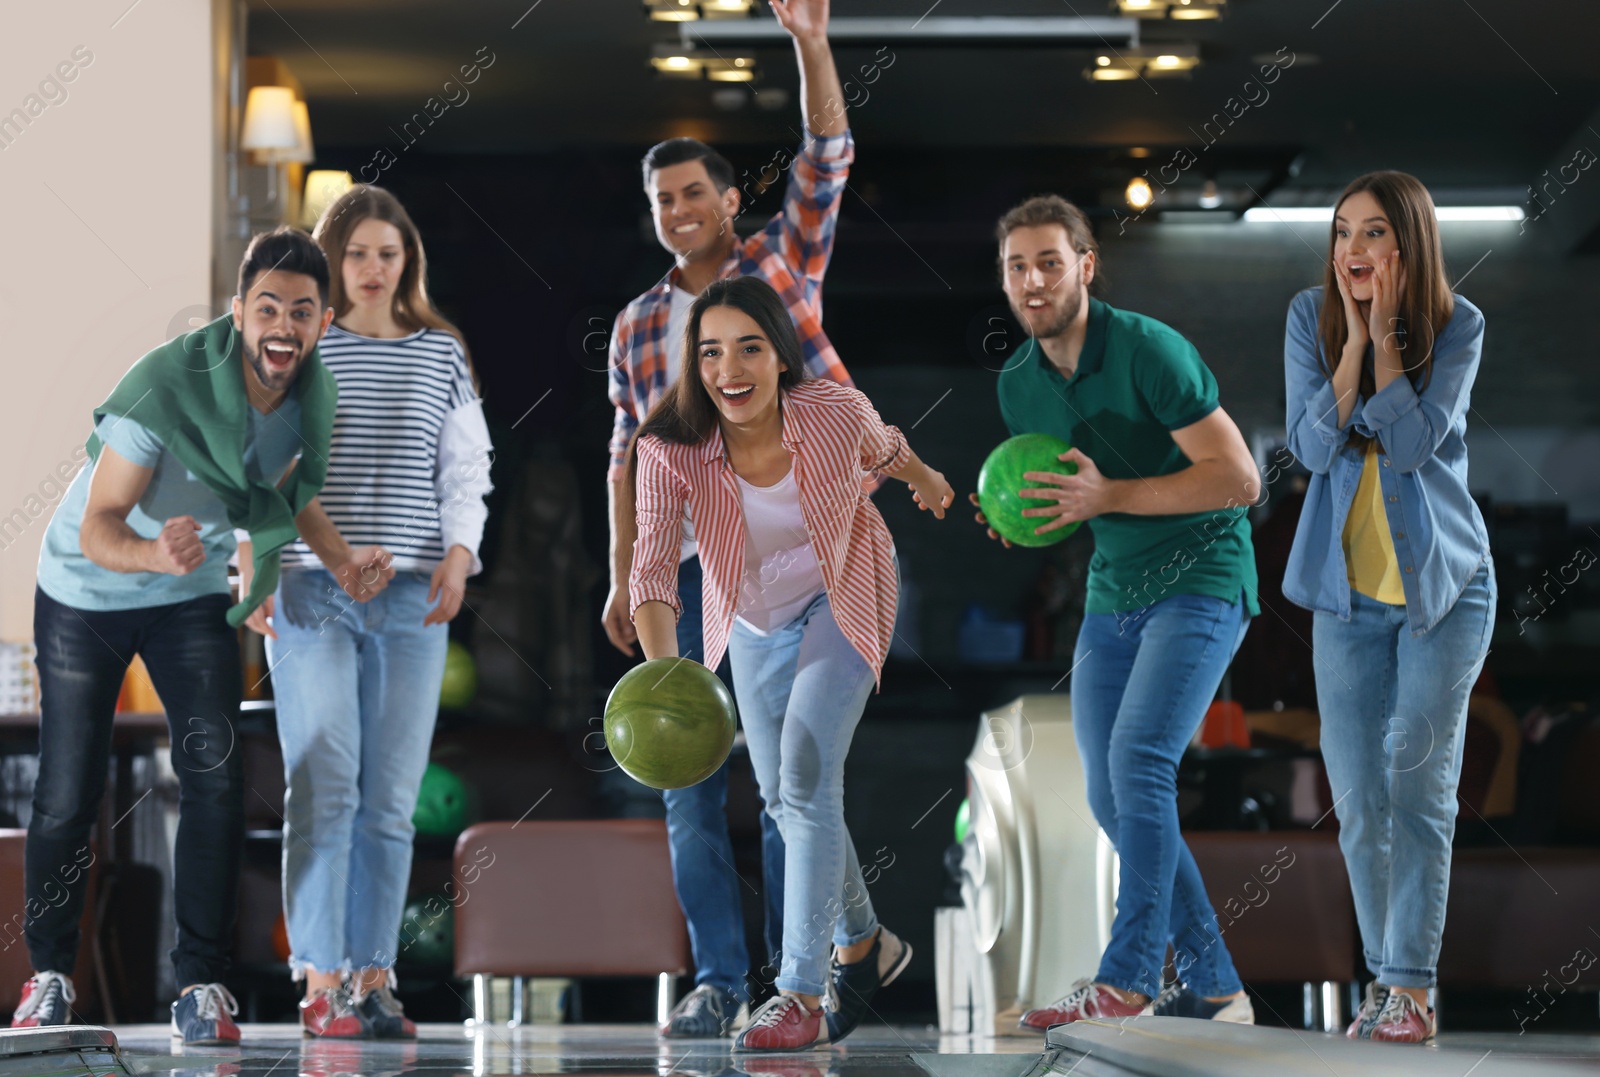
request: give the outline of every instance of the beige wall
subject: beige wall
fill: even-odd
[[[211,307],[213,196],[215,186],[213,61],[216,54],[211,0],[22,4],[12,11],[0,40],[0,125],[14,109],[42,111],[20,132],[0,127],[0,362],[0,640],[31,638],[32,595],[40,540],[62,488],[54,475],[64,463],[69,469],[89,430],[90,413],[134,359],[185,327],[186,318]],[[59,79],[63,63],[73,81]]]

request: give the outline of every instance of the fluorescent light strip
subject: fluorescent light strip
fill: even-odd
[[[1242,219],[1248,223],[1331,223],[1333,207],[1295,207],[1273,208],[1263,206],[1246,209]],[[1520,206],[1506,205],[1502,206],[1458,206],[1436,207],[1436,219],[1442,222],[1515,222],[1524,219],[1524,211]]]

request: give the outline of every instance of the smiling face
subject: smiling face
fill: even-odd
[[[702,160],[697,159],[663,167],[652,172],[646,192],[652,203],[656,234],[663,247],[680,258],[693,259],[720,255],[732,244],[735,235],[733,221],[739,210],[740,193],[732,186],[719,193]]]
[[[768,417],[776,407],[780,373],[787,369],[757,321],[736,307],[714,306],[705,310],[701,318],[696,349],[701,380],[724,422],[742,425],[755,423]]]
[[[1359,302],[1367,302],[1373,298],[1372,272],[1375,265],[1399,249],[1393,227],[1379,202],[1370,191],[1362,190],[1347,196],[1337,209],[1334,224],[1333,261],[1347,276],[1352,297]]]
[[[344,293],[353,306],[386,311],[390,309],[395,292],[407,263],[404,238],[399,228],[388,221],[369,216],[350,231],[341,262],[341,271]]]
[[[247,297],[233,299],[234,326],[240,331],[243,353],[248,369],[262,389],[276,394],[287,390],[331,320],[331,309],[323,307],[316,281],[306,274],[271,270],[258,275],[249,287]]]
[[[1080,253],[1073,248],[1066,228],[1058,224],[1015,227],[1007,235],[1002,246],[1003,286],[1014,315],[1031,337],[1046,339],[1058,336],[1074,323],[1087,299],[1087,291],[1095,270],[1094,252]]]

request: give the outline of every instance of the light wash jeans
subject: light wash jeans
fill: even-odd
[[[736,622],[730,636],[729,653],[738,705],[763,802],[781,831],[786,849],[781,963],[776,988],[811,995],[825,994],[833,945],[848,946],[872,937],[878,926],[843,815],[843,770],[851,739],[875,683],[874,671],[841,633],[824,592],[794,621],[765,637]]]
[[[283,886],[292,968],[298,978],[307,966],[320,972],[389,967],[394,963],[412,861],[413,815],[432,740],[448,638],[447,625],[424,626],[430,577],[417,573],[400,573],[370,603],[356,603],[341,590],[330,573],[320,570],[284,570],[277,590],[274,626],[280,639],[267,642],[286,777]]]
[[[1352,592],[1350,621],[1319,611],[1314,617],[1313,640],[1322,747],[1368,969],[1386,986],[1433,988],[1445,917],[1468,697],[1486,656],[1492,632],[1497,593],[1491,561],[1486,559],[1448,613],[1427,632],[1414,636],[1407,625],[1407,610]]]
[[[675,890],[688,927],[696,970],[696,985],[711,984],[748,1001],[750,964],[745,938],[741,882],[735,866],[726,810],[729,764],[725,763],[708,778],[692,786],[663,792]],[[764,931],[768,961],[776,963],[782,942],[782,912],[785,848],[775,820],[763,810],[760,820],[762,838]],[[681,657],[702,658],[702,566],[697,556],[680,565],[678,587],[682,611],[675,627]],[[729,660],[725,657],[717,674],[727,680]]]
[[[1242,985],[1222,937],[1195,860],[1180,833],[1176,782],[1178,765],[1249,625],[1242,604],[1204,595],[1177,594],[1137,610],[1085,615],[1076,645],[1071,690],[1074,730],[1085,774],[1088,799],[1094,816],[1120,855],[1119,890],[1111,937],[1095,979],[1114,987],[1155,997],[1161,989],[1167,946],[1172,943],[1179,978],[1200,996],[1219,997],[1239,991]]]

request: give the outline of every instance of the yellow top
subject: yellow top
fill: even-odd
[[[1405,605],[1405,596],[1384,502],[1383,490],[1379,481],[1379,455],[1375,441],[1368,444],[1361,477],[1343,530],[1343,544],[1349,584],[1353,590],[1381,602],[1392,605]]]

